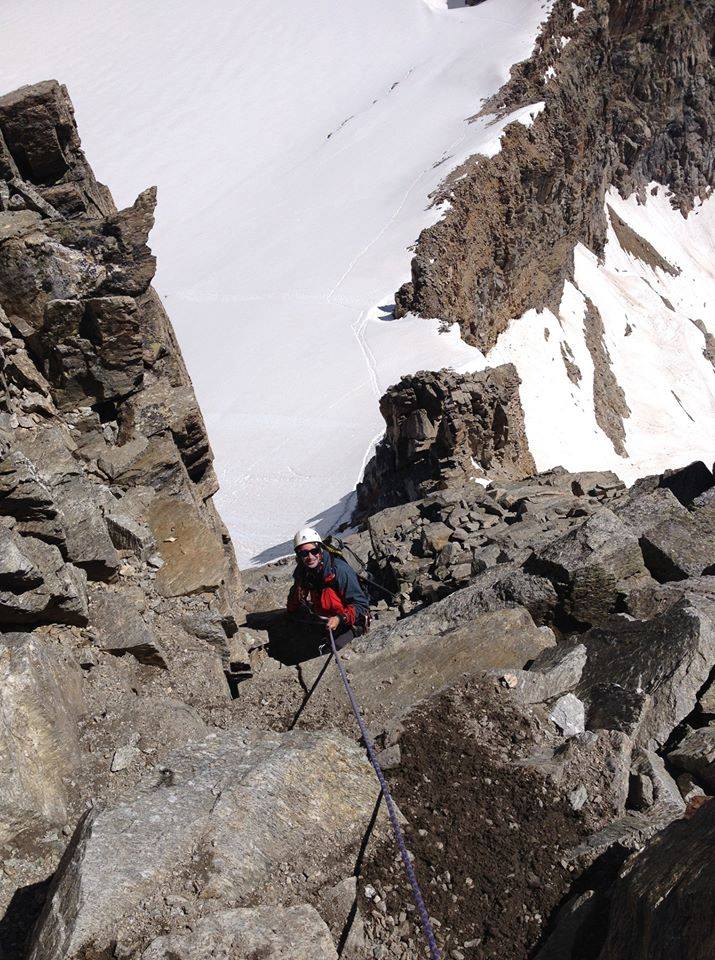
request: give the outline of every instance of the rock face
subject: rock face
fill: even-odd
[[[200,920],[191,933],[178,934],[157,938],[142,955],[142,960],[212,960],[216,957],[236,955],[260,957],[264,960],[337,960],[337,954],[328,928],[315,909],[307,905],[287,907],[264,907],[224,911]]]
[[[358,512],[366,513],[419,498],[449,483],[474,477],[513,480],[535,472],[535,467],[527,445],[516,370],[510,363],[475,374],[462,375],[447,369],[408,376],[387,391],[379,404],[386,423],[386,434],[366,468],[363,481],[358,486]]]
[[[12,846],[31,851],[35,842],[50,829],[66,826],[78,790],[69,783],[79,772],[81,756],[77,727],[83,709],[81,672],[77,664],[60,649],[43,643],[42,639],[31,634],[7,633],[0,635],[0,822],[0,848],[6,852]]]
[[[131,798],[81,822],[60,866],[29,948],[28,960],[68,960],[101,951],[117,940],[135,956],[158,925],[163,904],[191,888],[192,911],[208,906],[213,913],[225,903],[252,904],[264,897],[270,902],[298,892],[298,877],[309,891],[303,876],[322,878],[331,867],[340,867],[367,827],[377,795],[373,772],[358,746],[333,733],[242,734],[236,731],[214,734],[169,756],[162,767],[141,783]],[[265,941],[267,917],[264,910],[256,930],[247,929],[245,913],[202,920],[201,928],[220,941],[231,934]],[[324,956],[331,957],[325,931],[313,913],[299,912],[304,935],[313,934]],[[170,947],[165,939],[149,949],[147,957],[165,956]],[[281,934],[290,942],[291,930]]]
[[[636,737],[640,743],[663,745],[674,728],[694,710],[699,693],[704,686],[715,663],[715,603],[692,599],[682,600],[668,611],[647,622],[627,621],[588,631],[583,638],[588,658],[579,686],[580,693],[590,706],[588,723],[591,728],[621,729]]]
[[[482,112],[506,111],[542,100],[546,105],[529,129],[518,123],[508,126],[496,157],[471,159],[451,175],[437,199],[449,199],[449,209],[444,218],[421,233],[412,264],[412,278],[396,295],[398,317],[408,311],[460,324],[463,337],[486,352],[511,318],[532,309],[559,304],[565,278],[572,276],[574,247],[579,241],[599,255],[606,237],[605,192],[613,184],[626,196],[654,181],[666,185],[685,209],[714,184],[713,125],[715,121],[710,44],[713,26],[713,6],[705,0],[685,4],[672,0],[655,6],[647,0],[592,0],[575,17],[570,1],[557,0],[531,58],[513,69],[511,80]],[[605,404],[597,402],[599,418],[617,450],[622,441],[622,404],[613,393]],[[556,68],[556,80],[545,84],[544,74]]]
[[[15,91],[0,98],[0,125],[3,140],[0,149],[0,172],[6,181],[17,178],[25,193],[36,193],[48,206],[47,215],[58,216],[52,210],[66,216],[81,214],[97,214],[103,217],[117,212],[108,189],[97,182],[86,162],[74,120],[74,111],[66,88],[51,80]]]
[[[239,583],[232,546],[210,499],[217,488],[206,431],[169,320],[151,284],[156,262],[147,244],[156,202],[155,189],[146,190],[130,208],[118,212],[107,188],[98,184],[83,154],[67,90],[53,80],[0,96],[0,675],[0,806],[3,812],[0,845],[11,866],[0,878],[0,916],[18,888],[45,879],[54,869],[65,840],[61,831],[75,824],[89,798],[108,799],[140,777],[192,731],[205,731],[203,717],[231,702],[223,666],[237,655],[229,642],[236,628]],[[6,919],[0,935],[12,959],[25,932]],[[201,633],[208,618],[215,626],[210,643]]]
[[[705,960],[715,952],[715,931],[712,920],[712,902],[715,885],[715,863],[711,854],[715,837],[715,803],[708,802],[690,819],[673,824],[626,863],[614,887],[605,943],[597,960],[663,960],[676,956],[685,960]]]

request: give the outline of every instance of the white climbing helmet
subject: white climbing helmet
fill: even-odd
[[[295,549],[306,543],[323,543],[322,537],[315,529],[308,527],[302,527],[295,535],[293,541]]]

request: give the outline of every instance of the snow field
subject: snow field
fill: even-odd
[[[530,449],[540,470],[560,463],[570,469],[612,469],[628,483],[641,476],[700,459],[711,465],[715,456],[715,369],[703,354],[706,340],[695,320],[715,335],[715,196],[696,206],[686,219],[671,206],[665,188],[651,185],[644,205],[634,196],[624,200],[612,189],[606,201],[633,230],[652,244],[661,256],[680,271],[676,277],[623,251],[611,226],[603,263],[581,245],[575,251],[575,284],[566,284],[558,318],[549,311],[530,311],[512,323],[486,358],[489,364],[514,361],[522,379],[521,394]],[[631,414],[625,421],[627,459],[620,457],[596,423],[593,402],[593,363],[585,342],[583,323],[587,297],[597,306],[605,326],[604,338],[615,377],[623,389]],[[568,379],[561,353],[561,342],[567,344],[583,377],[576,385]]]
[[[152,243],[159,265],[156,284],[176,329],[209,430],[221,486],[216,502],[233,536],[241,565],[274,557],[306,519],[325,529],[349,512],[350,497],[370,445],[383,426],[377,401],[387,386],[406,372],[463,361],[467,350],[454,335],[438,336],[438,323],[413,318],[394,323],[384,319],[394,291],[409,276],[410,244],[441,212],[430,206],[429,195],[452,168],[477,151],[496,152],[506,119],[466,122],[507,78],[511,64],[528,56],[550,4],[529,0],[489,0],[476,7],[416,0],[364,0],[359,4],[321,0],[236,3],[231,0],[100,0],[90,8],[78,0],[29,0],[6,11],[3,88],[55,76],[69,86],[87,156],[120,205],[128,205],[150,182],[158,185],[159,206]]]

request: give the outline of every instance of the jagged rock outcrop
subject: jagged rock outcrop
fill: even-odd
[[[464,338],[486,351],[511,319],[531,308],[558,307],[565,279],[573,274],[573,247],[581,242],[599,255],[606,237],[605,193],[613,185],[627,196],[654,181],[666,185],[683,209],[688,209],[696,196],[704,196],[715,181],[715,98],[712,80],[711,39],[715,14],[708,0],[684,4],[675,0],[654,4],[647,0],[589,0],[575,16],[570,0],[557,0],[530,59],[513,68],[510,82],[483,109],[483,113],[507,111],[543,100],[546,106],[528,129],[517,122],[506,127],[501,150],[494,158],[473,158],[454,171],[435,199],[450,201],[444,218],[421,233],[412,264],[412,278],[396,295],[398,317],[408,311],[459,323]],[[601,405],[602,419],[612,417],[607,405]],[[620,443],[615,422],[614,445]]]
[[[417,499],[449,484],[477,477],[512,481],[534,472],[535,466],[526,441],[523,412],[519,397],[519,378],[512,364],[505,365],[473,374],[459,374],[449,369],[406,376],[397,384],[389,388],[380,401],[380,408],[386,423],[386,431],[358,486],[358,514],[373,513],[382,508]]]
[[[188,737],[205,731],[205,720],[231,703],[224,667],[242,655],[234,640],[240,583],[231,543],[210,499],[217,488],[206,431],[170,322],[151,284],[156,262],[147,244],[157,197],[153,188],[143,192],[132,207],[118,212],[107,188],[98,184],[83,154],[67,90],[54,80],[0,96],[0,632],[0,756],[0,806],[6,811],[0,843],[8,867],[0,881],[0,915],[18,888],[45,879],[54,869],[69,832],[89,799],[111,798]],[[14,913],[0,925],[8,957],[14,957],[25,931]],[[205,622],[213,623],[212,639],[205,638]]]

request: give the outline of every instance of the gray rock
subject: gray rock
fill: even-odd
[[[19,178],[15,178],[10,182],[13,189],[25,202],[26,207],[37,212],[47,219],[61,219],[61,216],[55,208],[43,198],[35,188],[30,184],[25,182]]]
[[[205,608],[188,612],[182,616],[182,626],[192,635],[207,642],[223,651],[227,648],[227,639],[236,634],[237,626],[234,618],[230,615],[224,615],[218,611]]]
[[[615,610],[625,582],[647,576],[638,539],[614,513],[606,508],[600,508],[598,512],[586,518],[580,525],[560,539],[549,543],[531,557],[526,567],[527,572],[549,577],[563,596],[565,612],[582,623],[599,623]]]
[[[621,729],[635,737],[640,745],[648,747],[652,739],[657,744],[664,744],[672,731],[696,706],[698,693],[707,680],[715,663],[715,605],[703,598],[692,598],[678,603],[665,613],[648,622],[616,620],[607,628],[590,630],[580,638],[587,650],[588,659],[576,693],[587,704],[587,727],[592,728]]]
[[[111,512],[106,515],[107,529],[113,545],[119,550],[130,550],[143,561],[156,551],[156,541],[151,531],[147,526],[132,518],[119,512]]]
[[[40,216],[34,211],[21,210],[19,211],[8,211],[0,213],[0,242],[20,236],[32,231],[36,227],[40,220]]]
[[[363,835],[374,808],[376,792],[373,772],[358,746],[335,733],[241,733],[234,731],[212,735],[172,754],[158,771],[148,775],[125,802],[87,818],[79,825],[57,873],[28,948],[28,960],[71,960],[129,935],[136,919],[144,913],[152,896],[161,897],[182,883],[182,872],[190,868],[203,900],[213,898],[217,903],[255,898],[274,882],[273,898],[286,896],[285,876],[276,882],[279,866],[294,864],[308,874],[342,860]]]
[[[47,485],[43,483],[34,464],[20,451],[14,450],[0,461],[0,515],[14,517],[18,523],[18,532],[37,535],[44,540],[62,545],[65,538],[60,512]]]
[[[22,550],[22,541],[6,529],[0,528],[0,589],[21,593],[27,590],[40,586],[43,581],[41,573],[35,565]]]
[[[393,769],[399,766],[401,762],[401,749],[399,743],[387,747],[377,754],[378,761],[383,770]]]
[[[604,945],[598,956],[599,960],[634,960],[646,957],[650,960],[702,960],[715,954],[715,928],[712,922],[712,900],[715,887],[715,860],[712,855],[715,838],[715,803],[703,804],[691,819],[678,820],[648,842],[643,850],[626,861],[614,886]]]
[[[128,768],[140,758],[142,752],[135,746],[130,744],[119,747],[115,751],[110,766],[111,772],[119,772]]]
[[[171,934],[156,939],[142,954],[141,960],[213,960],[217,957],[259,957],[263,960],[337,960],[337,954],[328,927],[314,908],[305,904],[288,907],[274,906],[237,909],[214,913],[197,921],[192,931]]]
[[[73,792],[69,782],[78,772],[80,761],[78,723],[83,710],[81,673],[77,665],[59,650],[30,633],[8,633],[0,636],[0,847],[20,842],[25,846],[39,839],[47,830],[66,825]]]
[[[627,525],[639,537],[657,525],[668,520],[675,521],[688,519],[690,515],[688,509],[681,504],[670,490],[657,488],[651,492],[645,493],[634,487],[625,498],[613,505],[612,509]]]
[[[667,771],[663,760],[658,754],[651,750],[639,749],[635,751],[631,768],[633,805],[638,809],[643,809],[656,804],[669,804],[680,811],[684,810],[683,799],[676,783]]]
[[[149,446],[149,440],[142,435],[124,444],[120,445],[105,446],[102,453],[97,459],[98,467],[110,480],[114,481],[126,474],[135,464],[138,459],[146,452]]]
[[[626,604],[627,612],[636,619],[641,620],[651,619],[668,610],[684,598],[701,596],[715,603],[715,576],[701,576],[678,581],[672,581],[661,584],[651,580],[628,592]]]
[[[645,812],[635,811],[628,811],[616,819],[611,819],[606,826],[592,834],[584,842],[564,852],[565,862],[578,862],[587,864],[592,862],[611,848],[615,847],[635,851],[640,850],[648,840],[656,835],[681,816],[681,811],[672,804],[655,804]]]
[[[9,589],[0,587],[0,623],[9,624],[69,623],[82,625],[87,623],[86,575],[84,571],[64,562],[58,548],[32,537],[23,537],[18,543],[18,549],[40,574],[41,582],[35,587]]]
[[[61,510],[66,537],[66,551],[69,561],[86,571],[88,578],[94,580],[110,580],[115,577],[121,561],[109,535],[106,522],[98,504],[99,496],[92,484],[82,478],[70,477],[53,486],[52,493]]]
[[[527,611],[518,608],[464,616],[458,614],[460,591],[391,627],[381,628],[354,642],[349,666],[351,683],[359,700],[377,723],[393,718],[410,709],[416,702],[448,686],[464,676],[478,674],[494,668],[502,670],[515,664],[525,665],[553,642],[553,637],[537,629]],[[320,683],[323,689],[317,696],[338,695],[339,680],[332,676]]]
[[[535,769],[553,780],[561,794],[579,800],[585,798],[583,806],[587,806],[590,817],[600,823],[607,822],[623,814],[628,797],[632,747],[632,741],[621,731],[589,731],[569,737],[553,751],[527,758],[520,762],[524,765]]]
[[[559,729],[564,737],[572,737],[583,732],[585,728],[585,711],[583,703],[571,692],[557,699],[548,717]]]
[[[645,563],[653,577],[660,582],[684,579],[691,576],[709,575],[715,572],[715,519],[703,510],[700,514],[692,515],[676,520],[667,520],[648,530],[641,538],[641,542]]]
[[[572,647],[556,646],[547,648],[538,655],[528,670],[509,670],[509,678],[514,680],[506,685],[511,689],[511,695],[521,703],[530,704],[543,703],[568,692],[574,689],[580,680],[586,661],[586,648],[581,644]],[[492,671],[495,675],[500,676],[499,671]]]
[[[679,744],[676,748],[668,753],[668,759],[671,764],[678,769],[692,773],[706,786],[711,793],[715,793],[715,727],[706,727],[690,731]]]
[[[671,490],[680,502],[689,506],[693,501],[707,491],[715,487],[715,479],[711,470],[701,461],[695,461],[681,468],[666,470],[658,480],[661,487]]]
[[[120,593],[115,593],[104,590],[94,592],[91,597],[90,608],[90,625],[95,634],[95,641],[100,648],[116,655],[130,654],[139,661],[154,666],[167,668],[167,656],[161,645],[128,598]]]

